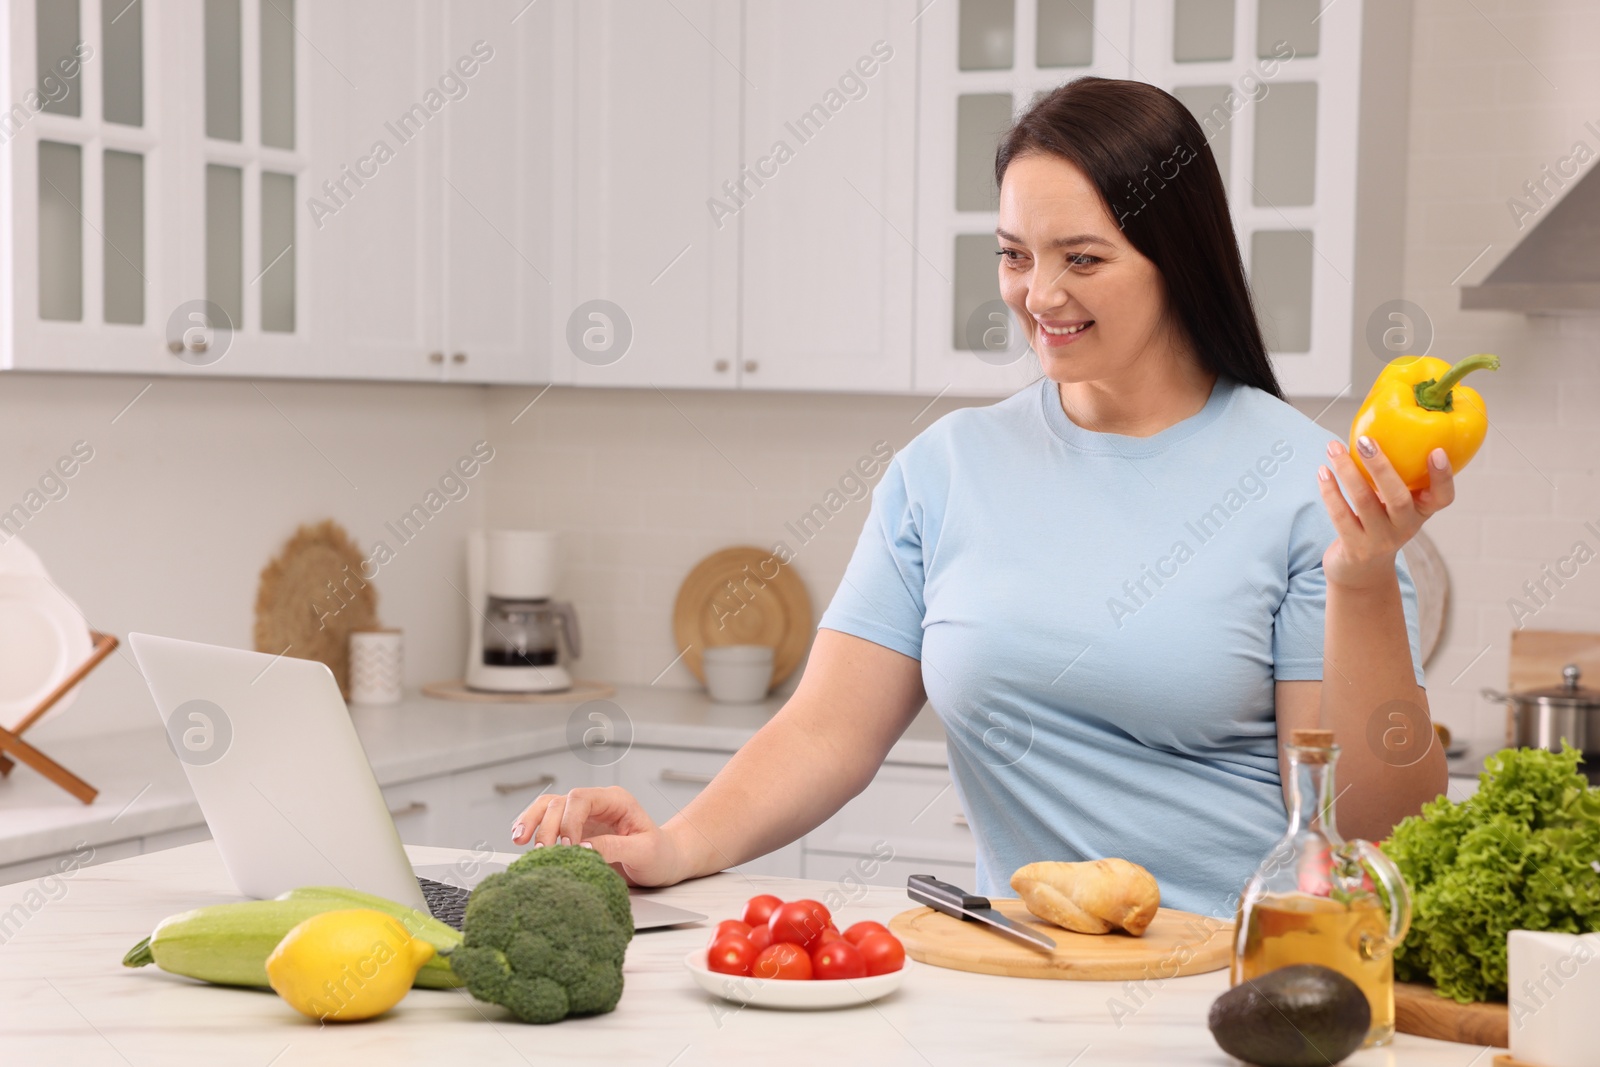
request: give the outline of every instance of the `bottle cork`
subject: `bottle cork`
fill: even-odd
[[[1291,732],[1290,743],[1297,747],[1328,747],[1334,744],[1334,733],[1330,730],[1319,729],[1297,728]]]

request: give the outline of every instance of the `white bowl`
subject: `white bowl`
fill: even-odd
[[[713,702],[737,704],[758,703],[765,698],[771,686],[774,650],[770,646],[748,645],[710,647],[703,652],[703,668],[708,692]]]
[[[909,958],[899,971],[858,979],[806,980],[788,980],[748,978],[711,971],[707,966],[708,948],[700,948],[688,954],[685,964],[701,988],[723,999],[740,1005],[764,1008],[794,1010],[815,1010],[850,1007],[872,1002],[888,995],[900,987],[906,970],[911,964]]]

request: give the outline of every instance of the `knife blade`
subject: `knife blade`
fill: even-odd
[[[969,920],[984,924],[994,931],[1018,940],[1032,947],[1049,951],[1057,948],[1054,940],[1010,919],[992,907],[989,899],[966,891],[929,875],[914,874],[908,877],[907,891],[910,898],[943,913],[965,921]]]

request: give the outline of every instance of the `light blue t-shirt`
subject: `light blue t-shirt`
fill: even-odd
[[[1334,435],[1266,392],[1221,378],[1201,412],[1146,438],[1091,432],[1069,421],[1048,378],[992,406],[957,410],[938,420],[897,454],[873,493],[871,510],[847,570],[819,625],[858,636],[921,661],[926,692],[946,731],[953,782],[977,841],[977,892],[1011,898],[1010,873],[1027,862],[1120,856],[1145,866],[1158,879],[1164,906],[1231,917],[1240,889],[1286,828],[1277,757],[1274,680],[1321,679],[1326,588],[1321,558],[1336,536],[1318,492],[1317,470]],[[1423,683],[1414,585],[1401,555],[1397,567],[1417,683]],[[1365,739],[1338,738],[1346,748]]]

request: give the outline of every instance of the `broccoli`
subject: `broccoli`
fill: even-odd
[[[514,873],[536,870],[558,869],[566,871],[600,890],[608,908],[617,922],[625,928],[630,938],[634,931],[630,904],[626,882],[596,851],[577,845],[554,845],[527,851],[510,864],[508,871]]]
[[[631,921],[619,924],[602,891],[567,870],[554,866],[541,869],[502,872],[489,876],[471,893],[465,913],[464,942],[451,954],[450,966],[476,998],[506,1007],[523,1023],[552,1023],[571,1015],[601,1014],[615,1009],[623,990],[623,956],[633,932]]]

